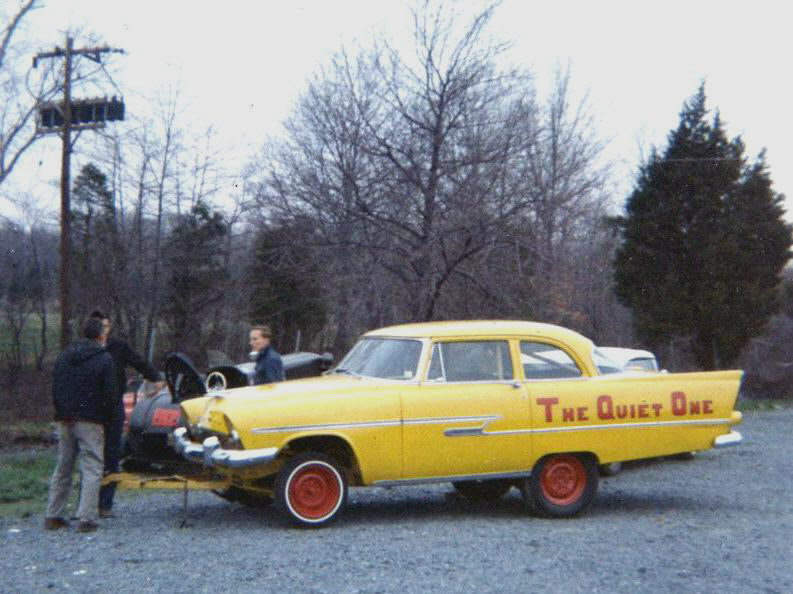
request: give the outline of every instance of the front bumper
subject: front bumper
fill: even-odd
[[[277,447],[246,450],[234,450],[221,448],[219,439],[215,436],[209,437],[203,440],[202,444],[193,443],[187,436],[187,429],[179,426],[171,435],[172,446],[177,453],[188,460],[199,463],[209,467],[216,466],[228,468],[242,468],[250,466],[269,463],[276,458],[278,451]]]

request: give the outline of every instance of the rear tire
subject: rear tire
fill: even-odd
[[[532,471],[531,476],[521,481],[520,486],[523,497],[537,512],[550,517],[570,517],[583,512],[591,502],[598,488],[598,471],[597,464],[591,456],[575,454],[553,454],[543,458],[536,463]]]
[[[513,483],[511,481],[498,479],[485,480],[457,481],[452,483],[456,491],[471,501],[484,502],[490,502],[499,500],[509,491]]]
[[[275,499],[278,506],[294,524],[304,527],[320,527],[335,521],[342,511],[347,501],[348,487],[344,470],[335,460],[324,454],[313,452],[309,452],[297,456],[286,462],[276,477],[275,486]]]

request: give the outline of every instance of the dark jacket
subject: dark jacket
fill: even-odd
[[[123,400],[123,395],[126,390],[126,367],[131,366],[145,377],[148,381],[156,381],[160,378],[158,372],[141,356],[134,351],[125,341],[111,337],[109,338],[105,347],[106,351],[111,355],[114,365],[115,382],[114,397],[114,406],[121,407]]]
[[[55,419],[59,421],[82,421],[100,423],[105,423],[110,419],[111,403],[114,393],[115,385],[113,363],[111,356],[96,341],[83,340],[69,346],[56,360],[53,377],[53,399],[55,411]]]
[[[256,359],[255,371],[253,381],[254,385],[270,383],[284,380],[285,378],[283,365],[281,357],[272,346],[268,346],[260,352]]]

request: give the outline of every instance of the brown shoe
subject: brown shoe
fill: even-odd
[[[81,520],[78,526],[77,531],[83,533],[95,532],[99,526],[96,522],[88,520]]]
[[[68,526],[68,522],[64,518],[60,517],[45,517],[44,528],[46,530],[57,530]]]
[[[98,511],[99,518],[104,519],[114,518],[116,517],[112,510],[113,509],[99,509],[99,513]]]

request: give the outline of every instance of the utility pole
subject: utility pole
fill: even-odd
[[[72,250],[71,229],[70,182],[70,157],[72,149],[71,133],[74,113],[71,92],[73,56],[84,56],[101,64],[101,55],[107,53],[123,53],[123,50],[104,47],[83,48],[75,50],[73,46],[73,39],[67,34],[65,50],[56,47],[54,51],[40,53],[33,58],[33,66],[36,67],[39,59],[48,58],[64,58],[63,105],[56,108],[62,118],[60,129],[62,141],[61,202],[60,272],[60,294],[61,328],[60,344],[62,349],[71,341],[71,256]],[[94,128],[104,126],[104,110],[101,121],[94,120],[79,128]]]
[[[72,113],[71,106],[71,80],[73,39],[67,35],[64,70],[64,101],[62,139],[61,203],[60,271],[61,338],[61,350],[71,341],[71,328],[70,324],[71,314],[71,253],[72,249],[71,234],[70,183],[71,125]]]

